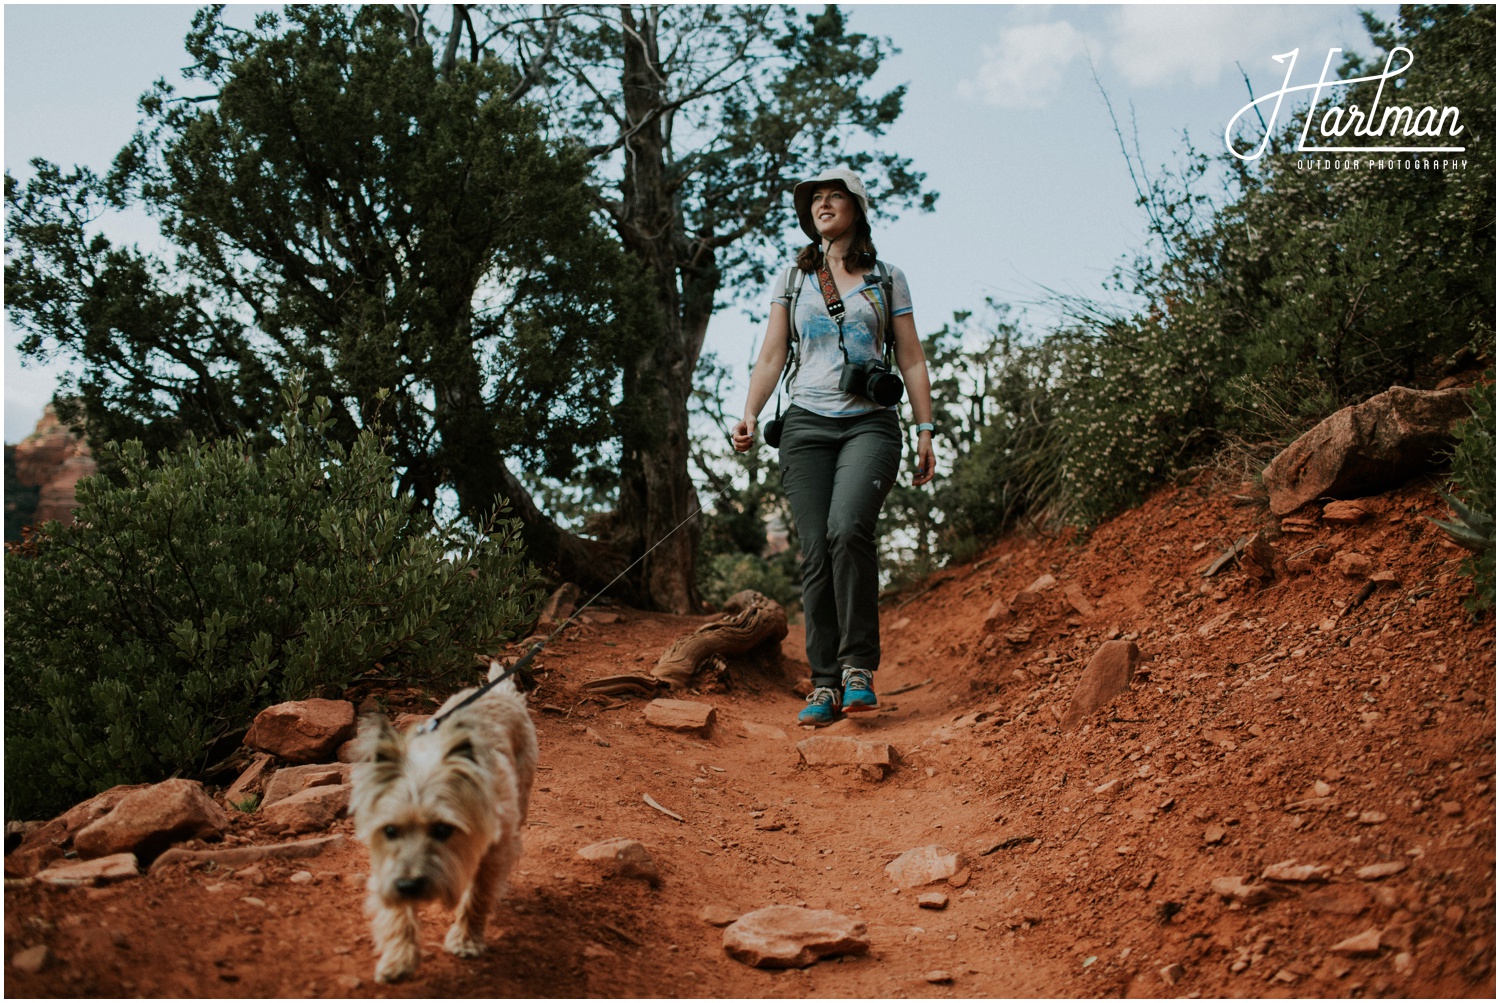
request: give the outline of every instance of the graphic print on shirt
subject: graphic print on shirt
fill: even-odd
[[[839,327],[830,317],[815,274],[799,273],[803,285],[797,299],[795,318],[798,360],[789,388],[791,403],[826,417],[846,417],[882,409],[868,398],[838,390],[840,372],[845,360],[839,346]],[[881,358],[884,334],[883,323],[886,312],[878,277],[871,275],[861,285],[842,297],[845,307],[843,322],[844,345],[851,364]],[[892,318],[912,312],[909,290],[902,270],[892,267]],[[787,307],[792,296],[779,277],[772,299]]]

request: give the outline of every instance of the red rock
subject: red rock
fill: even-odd
[[[51,861],[62,859],[67,849],[72,847],[75,833],[107,814],[130,793],[149,788],[150,784],[133,784],[113,787],[75,806],[56,818],[28,833],[16,850],[5,856],[5,875],[12,877],[31,876]]]
[[[885,742],[861,740],[845,736],[817,735],[797,743],[798,750],[807,765],[815,767],[847,765],[870,765],[885,769],[895,768],[895,753],[891,746]]]
[[[106,815],[79,831],[72,841],[81,856],[87,858],[130,852],[147,859],[153,858],[171,843],[194,838],[217,839],[229,825],[224,811],[204,792],[201,783],[183,779],[173,779],[128,794]]]
[[[1293,859],[1267,866],[1262,873],[1262,880],[1299,883],[1312,882],[1327,882],[1331,873],[1327,866],[1314,864],[1299,865]]]
[[[1320,497],[1344,499],[1376,494],[1402,483],[1410,477],[1439,466],[1452,443],[1452,424],[1470,415],[1465,390],[1421,391],[1395,387],[1325,419],[1277,455],[1262,473],[1273,514],[1281,517]]]
[[[957,875],[962,866],[960,856],[939,845],[928,845],[911,849],[903,853],[885,867],[886,875],[899,887],[919,887]]]
[[[870,948],[865,924],[827,910],[813,910],[792,906],[778,905],[760,909],[741,917],[724,930],[723,948],[734,959],[751,966],[761,968],[804,968],[824,957],[865,953]]]
[[[706,738],[711,733],[716,717],[715,709],[711,705],[699,702],[679,700],[668,698],[658,698],[647,704],[644,712],[646,721],[655,726],[671,730],[694,732]]]
[[[1250,579],[1263,585],[1270,583],[1276,576],[1278,557],[1274,547],[1264,537],[1261,533],[1255,533],[1246,543],[1239,555],[1241,569]]]
[[[1404,861],[1394,860],[1367,865],[1356,870],[1356,877],[1362,880],[1379,880],[1405,871],[1408,865]]]
[[[742,915],[741,911],[724,905],[711,903],[703,908],[699,915],[701,920],[709,925],[722,928],[734,922]]]
[[[1074,691],[1071,702],[1062,722],[1065,729],[1071,729],[1085,716],[1110,702],[1116,696],[1129,690],[1134,671],[1140,660],[1140,651],[1133,641],[1114,640],[1103,643],[1091,659]]]
[[[1065,601],[1079,614],[1084,617],[1092,617],[1096,610],[1088,600],[1080,586],[1075,583],[1070,583],[1064,587],[1063,593]]]
[[[1007,618],[1013,615],[1012,608],[1002,599],[994,602],[990,608],[983,622],[983,630],[987,633],[993,633],[999,630]]]
[[[917,900],[919,908],[934,910],[945,910],[949,903],[949,897],[943,892],[927,892],[919,895]]]
[[[350,786],[342,784],[331,786],[315,786],[290,795],[259,811],[267,826],[283,833],[298,834],[325,830],[339,817],[346,813],[350,796]]]
[[[1333,953],[1355,956],[1371,956],[1379,954],[1381,943],[1381,932],[1379,928],[1372,927],[1361,933],[1350,937],[1332,946],[1329,950]]]
[[[338,746],[335,758],[340,763],[345,763],[352,764],[356,761],[358,744],[356,739],[352,739]]]
[[[1037,594],[1051,589],[1056,586],[1057,582],[1056,578],[1050,574],[1044,573],[1026,587],[1024,591],[1028,593]]]
[[[265,786],[264,793],[260,806],[263,809],[301,791],[317,786],[331,786],[350,783],[353,767],[349,764],[329,764],[285,767],[278,770]]]
[[[193,851],[180,848],[169,849],[154,861],[149,870],[153,873],[171,866],[194,868],[213,864],[219,867],[241,868],[265,859],[286,860],[307,858],[341,847],[345,842],[345,837],[339,833],[327,836],[295,842],[219,848]]]
[[[274,757],[266,753],[255,753],[251,763],[241,774],[226,792],[224,796],[224,802],[231,807],[242,802],[250,795],[264,792],[266,782]]]
[[[1333,565],[1339,572],[1347,577],[1362,579],[1369,577],[1373,569],[1373,563],[1369,557],[1352,551],[1340,551],[1333,557]]]
[[[1329,502],[1322,510],[1322,519],[1326,522],[1337,524],[1350,525],[1355,524],[1369,517],[1371,513],[1367,507],[1355,501],[1341,501]]]
[[[35,975],[45,969],[53,957],[47,945],[37,945],[17,952],[11,958],[11,966],[22,973]]]
[[[14,457],[17,482],[40,488],[37,507],[32,518],[34,525],[56,519],[65,524],[72,524],[77,506],[76,487],[78,481],[95,473],[97,466],[86,441],[60,422],[52,404],[47,404],[34,432],[15,446]]]
[[[578,856],[593,863],[605,865],[617,876],[645,880],[653,887],[659,886],[661,879],[657,866],[647,850],[638,840],[626,838],[616,838],[588,845],[578,850]]]
[[[119,853],[91,860],[70,861],[54,865],[36,874],[37,880],[56,885],[70,886],[99,885],[139,877],[140,871],[136,856],[132,853]]]
[[[356,727],[354,705],[344,700],[310,699],[305,701],[292,701],[266,708],[255,719],[244,741],[246,745],[294,763],[327,762],[342,743],[354,737]]]
[[[1272,896],[1271,888],[1261,883],[1247,883],[1240,877],[1229,876],[1212,879],[1211,886],[1212,891],[1227,901],[1232,900],[1248,906],[1259,905],[1269,900]]]

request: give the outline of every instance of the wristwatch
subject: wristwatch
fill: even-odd
[[[919,434],[924,431],[931,433],[934,431],[934,424],[930,422],[924,422],[916,425],[916,430]]]

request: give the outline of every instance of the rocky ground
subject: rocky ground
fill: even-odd
[[[424,958],[417,978],[392,987],[375,983],[362,900],[367,857],[345,818],[312,835],[274,835],[265,817],[228,810],[227,847],[252,847],[333,836],[316,857],[203,867],[174,864],[100,886],[59,886],[32,878],[6,880],[7,995],[930,997],[1093,996],[1495,996],[1495,620],[1466,617],[1462,556],[1426,518],[1448,515],[1425,483],[1322,514],[1314,505],[1279,523],[1246,490],[1205,483],[1166,491],[1079,541],[1017,537],[892,599],[885,608],[881,712],[818,732],[891,747],[893,764],[809,766],[797,744],[812,735],[793,724],[801,702],[779,679],[735,662],[683,697],[715,707],[707,735],[664,730],[645,721],[643,698],[590,696],[581,686],[604,675],[647,670],[673,639],[709,620],[622,611],[570,630],[544,654],[532,706],[543,750],[525,852],[513,889],[490,923],[491,951],[476,962],[454,959],[439,948],[447,918],[437,906],[424,913]],[[755,969],[727,956],[722,922],[775,904],[830,910],[864,926],[869,951],[785,971]],[[1062,727],[1085,666],[1107,640],[1133,641],[1140,654],[1131,688],[1069,729]],[[580,848],[616,836],[640,841],[661,876],[658,887],[579,857]],[[923,846],[951,877],[902,888],[886,865]],[[393,711],[430,712],[446,694],[399,690],[380,694]],[[1209,578],[1202,573],[1238,543],[1242,554]],[[794,627],[782,651],[800,662],[801,631]]]

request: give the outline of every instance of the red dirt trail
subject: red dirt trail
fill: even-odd
[[[885,662],[876,684],[882,712],[824,730],[889,741],[901,764],[879,783],[850,768],[809,769],[798,756],[800,700],[782,684],[738,665],[695,695],[718,709],[711,738],[682,737],[645,724],[641,699],[588,697],[579,686],[599,676],[647,669],[674,638],[712,619],[623,611],[618,622],[579,625],[544,653],[532,706],[543,751],[525,852],[511,892],[489,923],[490,952],[476,961],[455,960],[439,947],[449,917],[436,905],[424,916],[422,969],[410,982],[376,984],[362,899],[367,854],[353,839],[322,857],[212,873],[174,868],[109,887],[64,889],[20,880],[5,884],[5,956],[45,943],[53,959],[37,975],[6,968],[7,996],[851,997],[1180,996],[1495,996],[1495,640],[1493,615],[1473,624],[1461,606],[1472,585],[1457,569],[1462,556],[1425,517],[1448,517],[1427,483],[1366,500],[1371,519],[1281,536],[1265,510],[1208,481],[1162,492],[1078,542],[1010,537],[969,565],[941,572],[889,602],[883,612]],[[705,905],[743,912],[779,902],[836,910],[868,924],[870,954],[783,972],[754,970],[726,957]],[[1282,560],[1316,545],[1361,553],[1395,577],[1349,609],[1365,588],[1329,562],[1258,588],[1233,563],[1212,579],[1199,570],[1244,534],[1267,527]],[[1059,722],[1089,656],[1109,637],[1134,639],[1144,657],[1131,690],[1066,734]],[[936,843],[963,854],[970,875],[941,912],[918,908],[917,889],[896,891],[882,869],[901,850]],[[575,854],[582,845],[619,835],[642,840],[662,871],[662,887],[601,875]],[[1331,868],[1327,883],[1273,883],[1269,902],[1227,905],[1210,887],[1215,877],[1257,878],[1267,866],[1289,860]],[[1057,585],[988,634],[985,614],[1047,573]],[[402,690],[384,695],[394,710],[429,711],[447,694]],[[1382,931],[1377,954],[1345,957],[1330,948],[1372,927]],[[232,842],[275,842],[234,811]],[[1380,880],[1359,880],[1358,868],[1397,860],[1406,868]],[[782,650],[800,663],[801,631],[794,627]],[[685,819],[680,823],[644,803],[645,794]]]

